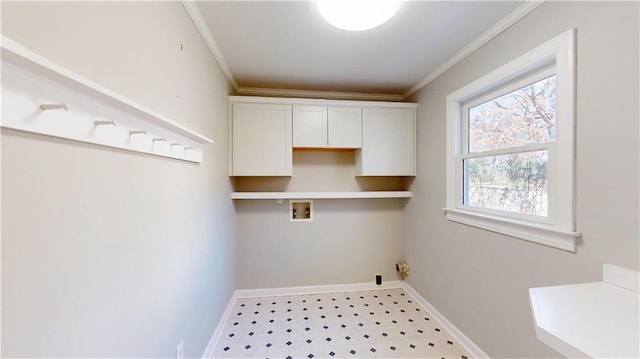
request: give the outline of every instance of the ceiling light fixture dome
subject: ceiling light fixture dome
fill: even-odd
[[[374,28],[386,22],[397,12],[403,0],[317,0],[320,13],[327,22],[337,28],[352,31],[362,31]]]

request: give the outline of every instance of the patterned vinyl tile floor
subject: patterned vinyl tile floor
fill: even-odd
[[[385,289],[381,290],[273,297],[247,298],[237,300],[214,352],[214,358],[445,358],[468,359],[469,355],[419,304],[402,289]]]

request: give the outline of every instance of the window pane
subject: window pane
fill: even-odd
[[[465,177],[465,201],[466,205],[541,216],[547,216],[548,207],[547,178],[547,150],[528,152],[468,159],[464,161]]]
[[[468,113],[469,152],[475,152],[520,146],[532,143],[546,143],[555,139],[556,116],[556,75],[547,78],[471,108]]]

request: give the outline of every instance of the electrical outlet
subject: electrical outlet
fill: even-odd
[[[184,340],[181,340],[176,349],[176,359],[184,359]]]

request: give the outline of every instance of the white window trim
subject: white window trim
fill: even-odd
[[[463,143],[468,143],[469,138],[468,123],[468,110],[473,107],[517,90],[555,74],[555,62],[553,65],[526,75],[516,81],[511,82],[505,87],[500,87],[470,101],[465,102],[461,108],[461,138]],[[486,150],[474,152],[469,152],[461,148],[461,154],[456,157],[456,170],[461,172],[456,172],[456,176],[464,176],[463,164],[464,160],[492,156],[497,156],[537,151],[546,151],[552,160],[555,156],[556,146],[556,139],[552,141],[540,143],[531,143],[523,145]],[[552,224],[555,223],[556,203],[556,198],[551,196],[548,199],[548,216],[543,216],[486,208],[476,208],[480,211],[485,214],[495,213],[499,216],[503,216],[512,218]],[[475,208],[469,205],[464,205],[464,200],[461,195],[456,201],[456,209]],[[456,180],[457,192],[462,194],[466,184]],[[548,168],[548,175],[550,178],[554,175],[553,168]],[[548,181],[549,186],[552,187],[554,181]],[[548,188],[548,192],[553,192],[553,188]]]
[[[574,252],[576,248],[576,239],[581,236],[575,229],[575,196],[574,192],[575,162],[574,136],[575,126],[575,29],[571,29],[447,96],[447,187],[445,212],[448,220],[538,243]],[[546,222],[516,218],[512,216],[504,216],[484,210],[462,205],[462,171],[457,164],[462,153],[461,140],[463,118],[462,109],[464,103],[527,75],[551,66],[555,67],[557,96],[557,113],[555,153],[554,158],[549,158],[550,179],[549,183],[550,203],[553,195],[555,205],[550,210],[550,220]]]

